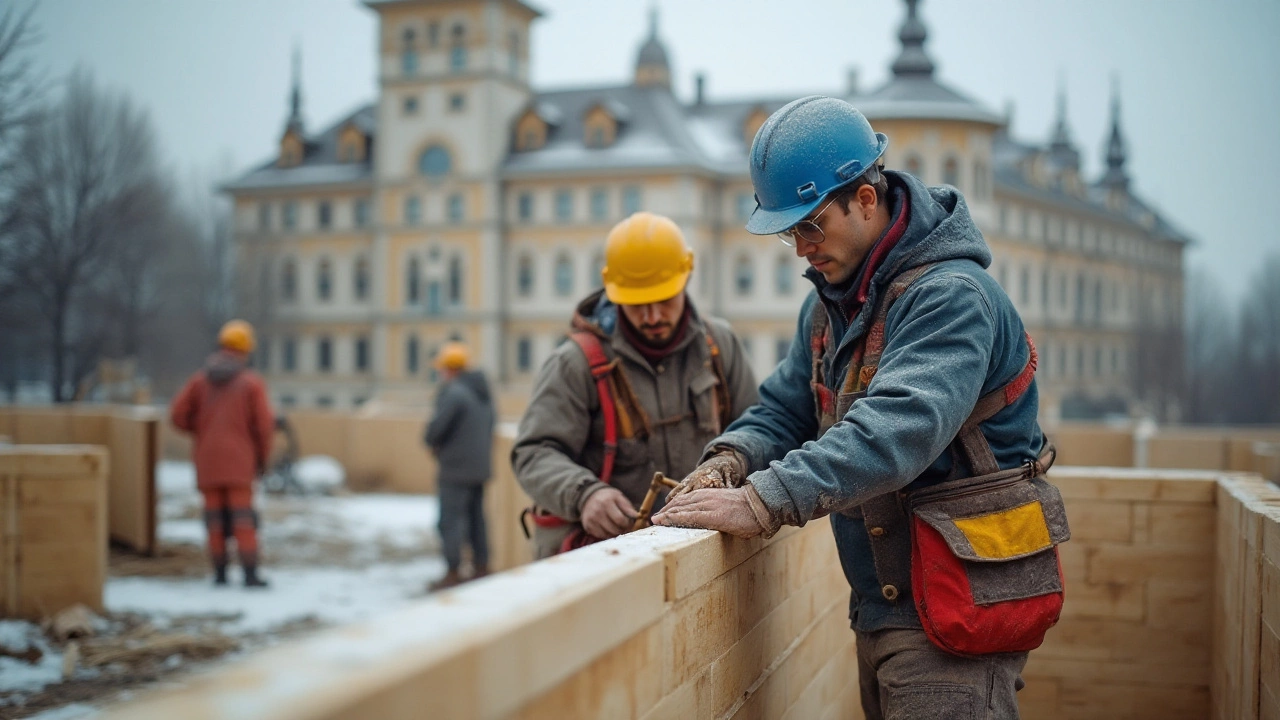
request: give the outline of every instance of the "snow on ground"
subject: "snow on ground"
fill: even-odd
[[[98,709],[92,706],[80,703],[74,703],[68,705],[31,716],[28,720],[82,720],[93,717],[99,713]]]
[[[33,649],[42,655],[36,663],[30,663],[0,653],[0,692],[35,692],[50,684],[60,682],[62,675],[62,655],[54,651],[45,639],[39,627],[33,623],[17,620],[0,620],[0,647],[19,654]]]

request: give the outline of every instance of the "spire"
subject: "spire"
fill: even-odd
[[[658,11],[656,6],[651,6],[649,16],[650,21],[649,36],[641,47],[637,57],[635,72],[635,85],[640,86],[663,86],[670,90],[671,84],[670,75],[670,68],[667,52],[658,37]]]
[[[1067,98],[1065,78],[1060,73],[1057,97],[1057,119],[1049,147],[1051,156],[1063,166],[1078,171],[1080,163],[1079,153],[1072,142],[1067,121]]]
[[[891,67],[895,77],[916,77],[931,78],[936,66],[924,50],[924,44],[927,37],[927,29],[916,13],[919,0],[905,0],[907,7],[907,16],[898,35],[903,48]]]
[[[1129,179],[1125,167],[1127,156],[1125,144],[1120,127],[1120,103],[1118,79],[1113,77],[1111,117],[1111,130],[1107,145],[1105,160],[1107,168],[1101,183],[1113,189],[1128,190]]]
[[[296,131],[300,136],[303,132],[303,122],[301,112],[301,52],[300,47],[296,42],[292,59],[292,79],[290,99],[290,112],[286,129]]]

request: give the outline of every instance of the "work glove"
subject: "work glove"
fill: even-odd
[[[599,539],[608,539],[630,531],[636,518],[636,509],[625,495],[615,488],[606,486],[590,494],[582,505],[581,522],[587,533]]]
[[[780,529],[781,522],[771,513],[751,483],[738,488],[716,489],[703,489],[692,491],[669,503],[653,519],[654,524],[675,527],[713,529],[746,539],[760,535],[769,538]]]
[[[681,481],[679,485],[671,490],[667,497],[667,502],[694,490],[712,488],[738,488],[745,482],[747,475],[747,464],[744,458],[734,450],[725,448],[701,464]]]

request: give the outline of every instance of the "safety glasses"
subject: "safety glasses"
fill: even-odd
[[[777,234],[782,243],[789,247],[795,247],[797,237],[811,244],[821,244],[825,239],[825,235],[821,228],[816,222],[837,198],[833,198],[811,219],[801,220],[790,228]]]

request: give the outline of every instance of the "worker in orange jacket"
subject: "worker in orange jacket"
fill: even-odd
[[[231,320],[219,332],[219,350],[209,357],[205,367],[190,378],[174,400],[171,409],[171,422],[180,430],[193,435],[194,443],[193,455],[198,487],[204,498],[204,516],[216,585],[227,584],[227,537],[233,534],[244,573],[244,587],[261,588],[269,584],[258,575],[257,515],[253,507],[253,479],[261,473],[269,457],[274,431],[274,421],[263,378],[248,368],[248,359],[255,346],[254,332],[250,324],[241,320]]]

